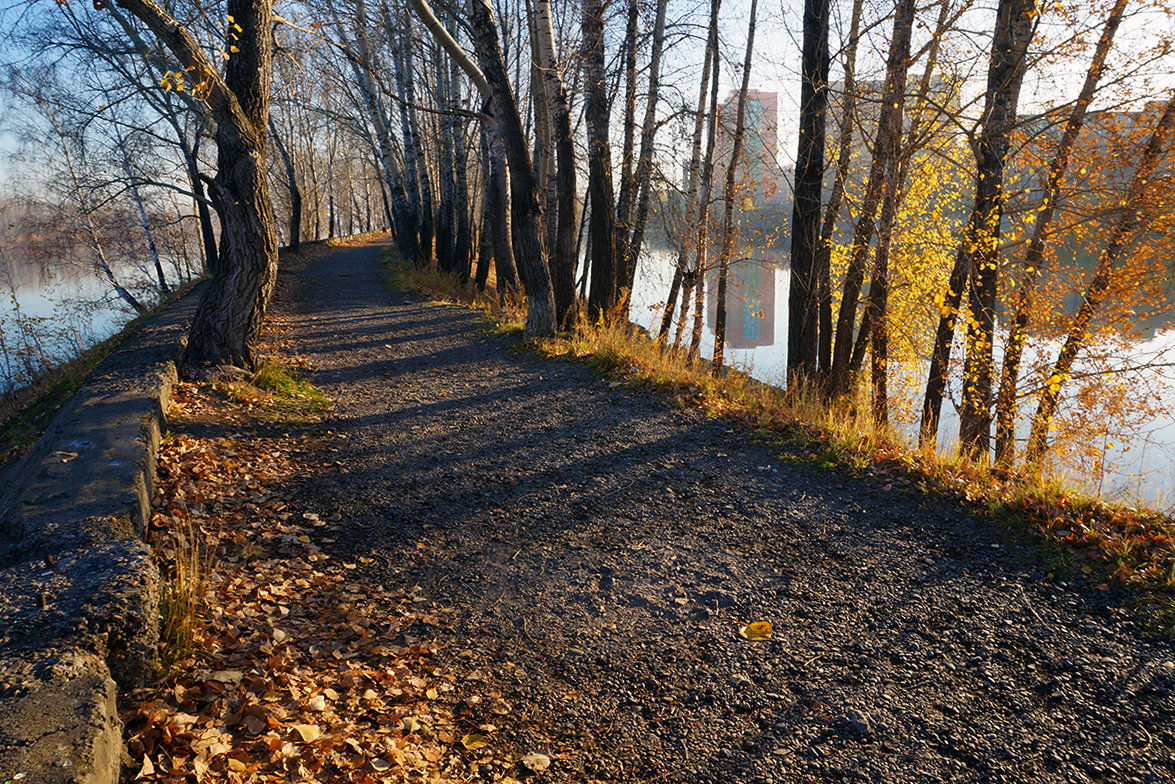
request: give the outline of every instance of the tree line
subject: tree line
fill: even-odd
[[[711,368],[722,373],[730,270],[745,244],[748,194],[763,191],[743,157],[748,134],[762,134],[761,119],[746,117],[751,85],[796,78],[798,109],[779,118],[785,139],[798,139],[787,187],[792,216],[779,232],[790,248],[787,387],[838,405],[861,398],[877,431],[890,429],[894,400],[918,397],[920,441],[934,446],[951,391],[958,393],[960,450],[973,460],[1039,470],[1067,415],[1062,402],[1111,388],[1112,353],[1169,303],[1169,155],[1175,103],[1163,76],[1171,44],[1159,31],[1168,9],[1143,0],[1090,0],[1046,6],[1032,0],[898,2],[891,8],[816,0],[767,9],[756,1],[524,0],[297,2],[234,0],[208,5],[150,0],[103,0],[89,5],[27,2],[7,6],[4,21],[19,33],[8,48],[7,87],[40,112],[42,130],[71,150],[102,140],[104,192],[147,208],[167,191],[188,199],[209,276],[184,357],[188,368],[253,364],[257,335],[275,282],[278,244],[296,247],[302,238],[385,225],[406,262],[451,273],[484,290],[492,272],[499,296],[525,296],[527,335],[540,336],[589,320],[625,319],[634,280],[656,232],[671,243],[674,269],[656,336],[665,348],[699,359],[708,286],[717,298]],[[1134,416],[1154,395],[1119,396],[1119,418]],[[799,52],[780,52],[780,30],[796,33]],[[79,180],[74,188],[84,201],[102,189]]]

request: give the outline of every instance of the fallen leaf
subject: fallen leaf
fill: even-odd
[[[759,641],[770,640],[772,636],[773,630],[772,625],[766,621],[757,621],[742,627],[739,632],[741,636],[748,640]]]
[[[384,771],[389,769],[392,767],[392,763],[382,758],[376,758],[371,760],[372,767],[377,771]]]
[[[309,710],[316,712],[321,712],[325,711],[327,706],[326,699],[324,695],[319,694],[311,697],[307,704]]]
[[[404,732],[409,733],[419,730],[421,726],[420,722],[415,717],[408,716],[403,719],[401,725]]]
[[[431,688],[426,691],[426,695],[427,699],[432,700],[436,700],[438,697],[438,692],[436,688]]]
[[[302,741],[308,743],[318,739],[322,733],[317,725],[301,724],[294,724],[291,728],[299,735]]]
[[[489,746],[488,738],[484,735],[476,733],[470,733],[461,738],[461,744],[468,750],[475,750]]]
[[[139,779],[154,775],[155,771],[154,767],[149,756],[144,755],[142,767],[134,778]]]

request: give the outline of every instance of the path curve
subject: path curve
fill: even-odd
[[[339,252],[292,276],[295,345],[317,369],[315,380],[336,402],[320,470],[302,489],[308,501],[342,516],[343,532],[321,546],[383,563],[380,580],[419,586],[431,600],[454,609],[450,622],[420,630],[440,640],[444,662],[502,697],[486,718],[498,727],[495,743],[548,754],[555,762],[538,780],[644,782],[1174,782],[1175,771],[1175,643],[1146,636],[1122,607],[1128,598],[1072,580],[1057,586],[1032,548],[947,502],[797,464],[782,464],[740,429],[641,392],[615,388],[580,365],[538,360],[487,334],[473,314],[456,308],[425,306],[385,287],[379,245]],[[770,642],[748,642],[737,635],[741,625],[761,619],[775,626]]]

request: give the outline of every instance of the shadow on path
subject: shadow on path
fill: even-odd
[[[1175,651],[1170,641],[1146,638],[1119,606],[1128,598],[1075,581],[1057,586],[1033,548],[946,502],[799,465],[783,464],[739,429],[643,393],[611,388],[579,364],[538,361],[485,334],[469,311],[425,306],[383,287],[377,247],[341,252],[294,277],[296,345],[317,367],[316,380],[336,402],[329,452],[301,492],[325,514],[341,513],[344,527],[323,547],[389,562],[378,579],[422,586],[429,597],[456,610],[454,626],[428,630],[444,643],[444,664],[491,684],[512,707],[507,714],[476,717],[499,726],[494,743],[553,756],[549,781],[786,782],[1175,782]],[[759,619],[774,624],[774,639],[753,644],[738,637],[739,626]]]

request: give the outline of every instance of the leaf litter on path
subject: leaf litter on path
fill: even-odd
[[[249,419],[239,405],[220,398],[205,385],[179,384],[170,437],[162,444],[151,534],[162,572],[172,577],[202,549],[200,615],[192,649],[160,686],[126,694],[121,705],[134,779],[139,782],[278,782],[308,780],[339,782],[425,782],[508,781],[515,762],[495,756],[484,734],[469,732],[487,717],[454,713],[454,704],[481,704],[477,681],[456,682],[455,675],[433,664],[434,645],[418,636],[421,625],[443,625],[448,610],[431,604],[418,590],[389,587],[377,569],[337,558],[322,549],[311,532],[326,539],[334,529],[321,520],[327,513],[296,508],[294,487],[309,470],[310,445],[307,436],[241,434],[212,438],[185,433],[185,422],[223,422],[237,429]]]

